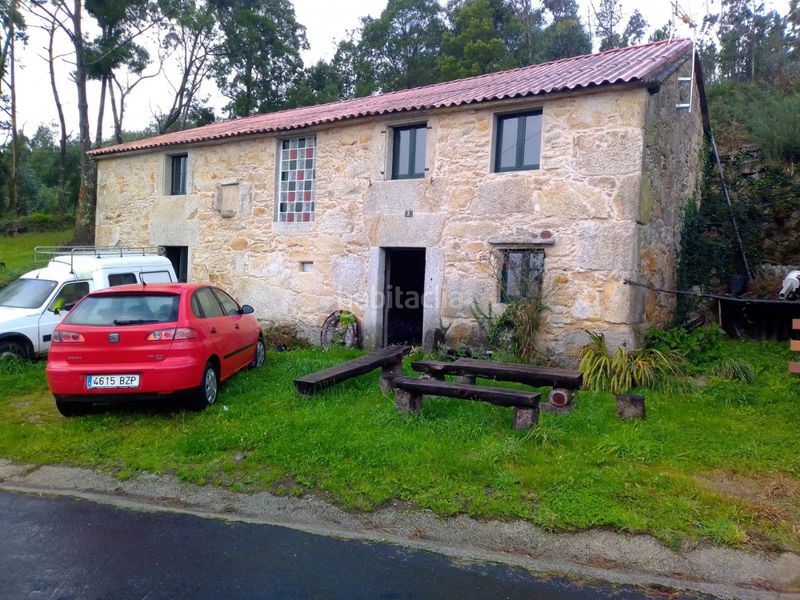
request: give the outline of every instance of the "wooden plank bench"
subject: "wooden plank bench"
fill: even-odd
[[[305,395],[311,395],[325,388],[360,375],[370,372],[377,368],[382,370],[380,382],[381,390],[387,392],[392,390],[391,380],[402,372],[402,357],[410,351],[410,346],[404,345],[397,345],[387,347],[336,366],[295,379],[294,384],[299,393]]]
[[[395,390],[396,407],[399,411],[407,413],[418,413],[422,407],[422,395],[444,396],[470,400],[484,401],[498,406],[515,407],[514,429],[527,429],[533,427],[539,420],[539,405],[540,393],[533,392],[446,382],[432,379],[419,379],[408,377],[399,376],[394,378],[392,384]]]
[[[410,364],[415,371],[422,372],[436,379],[443,380],[445,375],[454,375],[459,377],[459,383],[474,384],[476,377],[521,383],[535,387],[547,386],[577,390],[582,387],[582,374],[578,371],[547,367],[540,367],[511,363],[506,363],[483,360],[462,358],[452,362],[424,361],[415,361]]]

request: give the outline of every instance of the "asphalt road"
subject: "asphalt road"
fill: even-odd
[[[338,539],[304,533],[282,527],[229,522],[167,512],[143,512],[127,510],[76,499],[0,492],[0,599],[144,599],[348,599],[533,599],[537,600],[677,598],[698,598],[692,595],[645,594],[640,588],[582,585],[565,579],[537,577],[525,570],[490,564],[458,564],[440,555],[388,545]]]

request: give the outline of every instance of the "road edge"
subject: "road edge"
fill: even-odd
[[[368,513],[355,513],[342,510],[320,498],[275,496],[266,492],[244,494],[210,486],[198,486],[178,481],[174,476],[144,473],[123,482],[108,474],[77,467],[22,464],[0,459],[0,489],[9,492],[73,497],[130,510],[171,512],[224,520],[285,527],[317,535],[390,544],[437,553],[456,560],[499,563],[524,568],[541,575],[558,575],[652,588],[695,591],[723,598],[749,599],[800,600],[800,556],[792,553],[770,554],[703,546],[681,554],[669,549],[650,536],[596,530],[574,533],[548,533],[522,521],[480,521],[464,516],[441,519],[429,511],[410,508],[399,503]]]

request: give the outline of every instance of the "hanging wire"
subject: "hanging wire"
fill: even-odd
[[[739,251],[748,277],[752,280],[753,276],[749,264],[744,248],[737,222],[735,217],[729,192],[721,161],[713,133],[710,129],[709,131],[714,156],[719,170],[720,178],[730,217],[734,230]]]
[[[722,164],[711,126],[709,123],[709,135],[715,160],[718,168],[721,182],[729,214],[733,227],[740,256],[747,275],[749,279],[753,280],[753,275],[745,252],[743,243],[733,209],[729,191]],[[691,28],[692,32],[692,78],[694,78],[695,72],[695,63],[697,59],[696,40],[697,27],[696,23],[689,13],[683,10],[677,0],[673,0],[673,13]],[[694,81],[692,80],[689,98],[689,112],[691,112],[692,97],[694,85]],[[706,0],[706,9],[708,14],[708,3]]]

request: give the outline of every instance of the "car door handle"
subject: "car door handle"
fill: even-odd
[[[210,333],[215,334],[217,333],[217,331],[215,327],[213,327],[210,329]]]
[[[238,323],[236,324],[235,325],[235,329],[239,329],[240,327]]]

